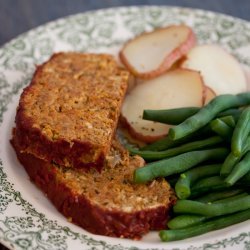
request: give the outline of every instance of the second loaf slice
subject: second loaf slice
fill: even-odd
[[[31,154],[22,152],[19,147],[14,132],[12,142],[18,158],[20,162],[24,167],[33,182],[41,189],[57,208],[64,215],[71,221],[92,233],[109,236],[138,239],[150,230],[157,230],[164,229],[169,218],[170,210],[176,199],[170,186],[163,178],[144,185],[133,183],[133,173],[136,168],[143,166],[144,161],[140,156],[129,157],[128,151],[123,148],[117,140],[113,140],[110,152],[104,167],[101,173],[92,168],[91,170],[87,172],[82,170],[62,167],[56,164],[46,162],[38,158]]]

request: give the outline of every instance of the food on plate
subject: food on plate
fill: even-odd
[[[213,90],[217,95],[224,94],[236,94],[247,90],[247,83],[245,75],[242,67],[236,59],[224,49],[217,45],[212,44],[206,45],[198,45],[191,49],[186,55],[186,60],[183,62],[181,67],[196,70],[200,72],[203,78],[205,84]]]
[[[164,28],[155,29],[154,31],[142,34],[127,42],[121,50],[120,53],[120,58],[123,63],[127,68],[133,74],[138,77],[146,79],[156,77],[170,69],[172,65],[185,55],[196,43],[196,38],[194,33],[191,28],[185,25],[181,24],[182,25],[171,25]]]
[[[243,110],[242,111],[237,122],[236,127],[235,125],[234,131],[232,135],[231,149],[233,154],[236,156],[238,156],[242,155],[245,150],[245,144],[250,133],[250,108],[248,107]]]
[[[217,118],[211,121],[210,124],[211,130],[217,134],[221,137],[225,139],[229,139],[232,135],[233,131],[233,127],[235,126],[235,121],[233,117],[232,116],[228,116],[228,117]],[[229,118],[228,120],[227,122],[227,118]]]
[[[226,158],[222,165],[220,173],[220,176],[225,177],[229,176],[229,174],[234,172],[234,171],[232,172],[233,169],[238,170],[233,167],[241,160],[242,156],[246,154],[246,152],[249,152],[250,150],[250,137],[248,137],[245,143],[245,147],[243,153],[238,156],[235,156],[232,151]],[[236,172],[237,174],[237,171]]]
[[[250,68],[248,66],[244,65],[242,65],[242,66],[246,79],[248,87],[250,84]]]
[[[140,156],[129,157],[128,151],[124,149],[117,140],[113,141],[110,153],[107,156],[107,161],[101,173],[95,169],[92,169],[88,172],[82,170],[71,168],[66,168],[56,164],[44,161],[31,154],[22,151],[19,146],[14,135],[12,142],[17,154],[19,160],[24,166],[32,181],[42,190],[58,209],[61,212],[71,221],[91,232],[97,234],[127,238],[138,239],[150,230],[155,230],[164,229],[169,218],[169,211],[176,199],[172,190],[167,182],[163,179],[159,179],[147,185],[134,184],[133,180],[133,170],[144,165],[144,161]]]
[[[184,174],[178,178],[178,180],[175,185],[175,189],[177,197],[181,199],[188,199],[191,194],[191,186],[193,186],[197,180],[201,179],[202,178],[216,175],[220,174],[221,164],[207,164],[209,165],[200,166],[196,167],[184,172]]]
[[[31,83],[22,93],[16,116],[16,136],[22,151],[34,154],[36,156],[47,161],[53,161],[58,164],[71,167],[88,169],[92,167],[98,168],[99,170],[103,167],[106,155],[110,149],[112,139],[116,129],[122,103],[126,90],[129,77],[129,72],[118,67],[116,62],[112,56],[103,54],[59,53],[53,55],[49,61],[40,66],[38,66]]]
[[[129,146],[127,146],[132,154],[137,154],[144,158],[145,160],[149,162],[157,160],[160,160],[176,156],[180,154],[185,153],[191,151],[200,150],[206,148],[213,147],[211,146],[217,145],[223,141],[223,139],[219,136],[211,136],[211,137],[204,139],[195,141],[190,141],[186,143],[183,142],[181,145],[174,147],[169,148],[169,149],[158,152],[157,151],[147,150],[144,149],[143,151],[136,149],[132,148],[134,147],[129,148]],[[159,164],[163,166],[164,169],[164,164],[169,164],[170,166],[170,162],[161,162],[163,163]],[[180,161],[179,161],[173,164],[178,164],[182,162]],[[151,169],[155,167],[151,166]],[[186,155],[185,157],[190,157]],[[157,167],[160,169],[160,166]],[[183,166],[185,165],[184,163]],[[154,172],[153,175],[155,174]]]
[[[159,177],[167,177],[175,174],[179,174],[200,164],[209,160],[216,161],[220,161],[224,159],[230,151],[225,147],[219,147],[216,145],[211,149],[209,144],[208,148],[200,150],[191,150],[187,152],[182,153],[182,152],[172,157],[168,157],[168,156],[164,159],[157,160],[153,162],[149,163],[143,167],[135,170],[134,177],[134,181],[137,183],[146,183],[151,181]],[[153,152],[156,154],[158,152]]]
[[[124,127],[127,128],[131,135],[140,140],[146,142],[152,142],[164,136],[168,133],[170,126],[165,124],[149,121],[142,119],[142,114],[145,109],[163,109],[185,107],[193,106],[196,107],[201,107],[203,103],[204,93],[204,85],[201,77],[199,73],[195,71],[183,69],[175,69],[177,70],[170,71],[158,77],[136,85],[128,94],[125,99],[122,108],[121,119]]]
[[[142,34],[127,42],[120,51],[120,59],[128,71],[119,66],[112,56],[103,54],[61,53],[53,55],[49,61],[38,67],[30,85],[22,93],[17,111],[16,122],[11,142],[21,163],[25,168],[31,179],[69,220],[96,234],[126,238],[139,239],[150,230],[162,230],[159,234],[162,241],[169,241],[183,239],[225,227],[249,219],[250,199],[249,191],[250,169],[248,163],[250,159],[250,122],[250,93],[246,92],[247,87],[244,72],[235,58],[217,45],[195,45],[196,41],[194,33],[190,27],[182,25],[173,25]],[[121,125],[130,133],[122,145],[116,137],[119,115]]]
[[[204,105],[208,104],[212,99],[216,97],[216,93],[210,88],[211,87],[205,86],[205,92]]]
[[[170,128],[169,134],[172,139],[174,140],[179,139],[188,135],[204,126],[214,118],[216,117],[216,115],[223,111],[227,109],[248,105],[250,104],[250,92],[245,92],[247,93],[241,93],[237,95],[222,95],[218,96],[211,101],[198,112],[192,116],[188,118],[182,123],[177,126]]]
[[[160,236],[163,242],[164,241],[172,241],[181,240],[199,235],[212,231],[220,229],[239,223],[250,219],[250,209],[248,209],[239,212],[221,217],[216,217],[215,219],[199,223],[198,225],[191,226],[187,228],[183,228],[174,230],[163,230],[160,232]]]
[[[228,94],[217,96],[203,107],[197,110],[193,107],[174,109],[187,119],[177,124],[176,119],[172,114],[174,110],[154,111],[155,114],[162,115],[170,114],[176,126],[172,127],[166,137],[148,146],[137,149],[131,146],[127,147],[131,153],[142,156],[148,163],[144,166],[135,170],[133,179],[137,183],[149,183],[160,177],[165,177],[175,189],[176,194],[178,198],[173,207],[173,215],[168,223],[169,229],[162,230],[159,234],[162,241],[172,241],[184,239],[229,226],[250,219],[250,196],[249,191],[250,169],[249,165],[250,157],[250,128],[249,124],[250,104],[250,92],[244,92],[236,95]],[[184,143],[175,146],[174,142],[180,140]],[[200,133],[200,141],[194,140]],[[165,143],[167,150],[161,150]]]
[[[143,114],[142,118],[146,120],[154,121],[172,125],[177,125],[182,122],[189,117],[194,114],[198,112],[201,109],[198,107],[180,107],[182,108],[164,109],[159,110],[145,109],[143,112]]]
[[[48,197],[62,214],[72,221],[90,232],[103,235],[139,239],[150,230],[164,229],[169,216],[169,212],[176,199],[172,189],[165,179],[160,179],[147,185],[140,185],[133,182],[133,173],[135,169],[143,166],[145,162],[140,156],[130,157],[128,151],[115,139],[117,123],[129,76],[128,72],[119,68],[111,56],[102,54],[60,53],[52,56],[48,62],[38,67],[31,83],[24,91],[21,96],[16,118],[16,126],[13,130],[12,144],[19,160],[26,170],[32,180]]]

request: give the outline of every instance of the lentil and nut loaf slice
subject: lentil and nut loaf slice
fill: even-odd
[[[21,96],[16,116],[16,138],[21,149],[24,152],[30,153],[39,158],[49,162],[53,161],[57,164],[68,167],[82,168],[87,170],[94,167],[100,170],[104,166],[105,157],[109,152],[113,136],[116,129],[121,107],[126,91],[128,82],[130,77],[128,72],[118,66],[115,60],[111,55],[103,54],[92,54],[67,52],[54,54],[47,62],[38,67],[29,86],[25,88]]]
[[[163,179],[155,180],[147,185],[137,184],[133,183],[132,178],[134,170],[144,164],[144,160],[138,156],[130,157],[127,151],[116,141],[114,141],[109,155],[107,158],[106,164],[101,173],[93,168],[87,172],[80,169],[67,168],[54,164],[46,162],[26,152],[22,152],[13,137],[12,143],[16,151],[18,159],[25,168],[30,178],[47,196],[62,214],[64,214],[70,221],[95,234],[125,238],[139,239],[150,230],[159,230],[165,228],[169,215],[170,210],[176,199],[172,190],[167,182]]]

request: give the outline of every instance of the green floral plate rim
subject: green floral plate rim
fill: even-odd
[[[221,14],[200,10],[176,7],[162,6],[145,6],[141,7],[125,7],[113,8],[77,14],[48,23],[19,36],[0,48],[0,182],[0,242],[11,249],[106,249],[110,250],[163,249],[187,249],[191,250],[206,249],[250,249],[250,227],[248,221],[228,228],[183,241],[168,243],[161,243],[156,232],[149,233],[140,241],[136,241],[93,235],[70,223],[61,215],[55,209],[45,197],[29,180],[25,172],[17,161],[9,143],[11,129],[14,125],[15,111],[21,90],[29,83],[36,66],[46,60],[53,52],[62,51],[73,51],[106,52],[116,55],[122,44],[127,40],[144,31],[149,31],[155,28],[172,24],[185,23],[193,28],[197,36],[199,43],[216,43],[221,45],[235,56],[243,65],[250,66],[250,23],[245,21]]]

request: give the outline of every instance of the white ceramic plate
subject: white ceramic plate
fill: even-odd
[[[250,23],[224,15],[198,10],[160,6],[162,7],[137,7],[109,9],[75,15],[55,21],[37,28],[16,38],[0,49],[0,120],[1,124],[0,131],[0,241],[11,249],[116,249],[120,250],[145,249],[220,249],[224,248],[231,249],[250,249],[250,228],[249,221],[217,231],[182,241],[167,243],[161,243],[156,232],[146,235],[141,241],[137,241],[93,235],[70,223],[61,215],[57,211],[40,191],[30,182],[26,173],[17,161],[14,153],[9,143],[12,128],[14,124],[15,109],[18,103],[19,96],[24,86],[28,84],[34,71],[36,65],[42,63],[55,51],[79,51],[108,52],[116,54],[123,42],[141,32],[151,30],[157,27],[175,23],[185,23],[193,27],[200,43],[219,43],[237,57],[241,63],[250,66]]]

